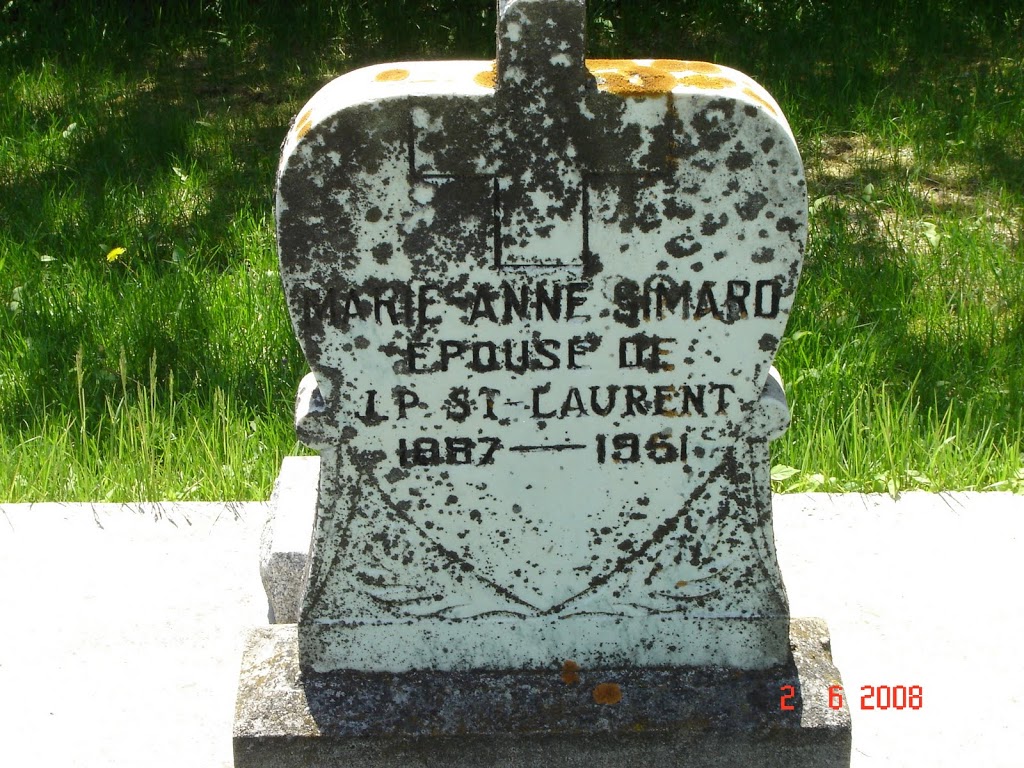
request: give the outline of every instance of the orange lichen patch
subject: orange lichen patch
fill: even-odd
[[[485,88],[492,89],[496,87],[497,72],[496,61],[489,69],[481,72],[474,76],[474,82],[478,85]]]
[[[687,61],[685,64],[685,68],[689,71],[706,74],[716,74],[722,72],[723,68],[718,65],[712,63],[699,61]]]
[[[563,682],[567,685],[572,685],[578,683],[580,679],[579,673],[580,667],[574,660],[566,660],[563,664],[560,677]]]
[[[651,62],[650,66],[655,69],[667,72],[678,72],[693,69],[689,65],[691,62],[675,59],[659,59]]]
[[[724,68],[716,64],[701,61],[697,61],[673,59],[659,59],[651,62],[650,67],[663,72],[676,73],[684,73],[682,72],[710,75],[718,75],[724,72]]]
[[[311,117],[312,111],[308,109],[297,120],[295,129],[297,140],[301,140],[308,133],[312,126]]]
[[[640,64],[634,61],[622,60],[591,59],[586,61],[587,68],[594,75],[601,90],[624,95],[651,95],[669,92],[676,86],[677,80],[673,74],[657,68]]]
[[[702,74],[696,74],[694,75],[689,75],[679,78],[679,83],[682,85],[711,90],[722,89],[738,85],[735,81],[727,77]]]
[[[381,71],[376,75],[375,80],[379,82],[391,82],[404,80],[410,75],[409,70],[397,68]]]
[[[620,702],[622,698],[622,692],[620,686],[614,683],[603,683],[596,686],[593,691],[593,697],[596,703],[601,704],[616,704]]]
[[[684,580],[681,580],[676,582],[675,586],[678,588],[686,587],[688,584],[688,582]]]
[[[744,87],[743,93],[764,106],[768,111],[774,115],[778,115],[774,106],[755,91],[748,87]]]

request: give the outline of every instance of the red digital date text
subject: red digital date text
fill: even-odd
[[[861,689],[860,706],[861,710],[887,710],[891,709],[902,710],[906,709],[919,710],[923,705],[923,687],[919,685],[906,686],[902,685],[891,686],[887,685],[863,685]],[[794,685],[784,685],[779,688],[782,693],[780,700],[780,710],[792,712],[795,708],[793,701],[797,695]],[[836,685],[828,688],[828,704],[831,709],[838,710],[844,706],[844,690],[842,686]]]

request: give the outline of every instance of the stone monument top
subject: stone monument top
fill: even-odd
[[[301,665],[312,672],[546,668],[568,659],[585,666],[717,665],[751,669],[781,664],[788,656],[789,611],[774,552],[767,446],[789,423],[785,396],[772,364],[794,297],[803,255],[807,205],[801,160],[789,127],[773,97],[745,75],[718,65],[680,60],[586,60],[583,0],[501,0],[496,61],[394,63],[359,69],[326,85],[301,111],[285,141],[277,182],[277,224],[282,278],[293,326],[311,371],[300,387],[295,421],[300,438],[321,453],[318,501],[298,632]]]

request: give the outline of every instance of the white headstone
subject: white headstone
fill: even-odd
[[[312,371],[300,388],[296,419],[300,438],[321,452],[320,494],[298,637],[303,667],[315,671],[542,667],[569,659],[586,666],[714,664],[754,669],[783,662],[788,652],[789,609],[774,552],[767,443],[785,429],[789,412],[772,364],[795,294],[807,228],[803,169],[790,129],[773,97],[746,76],[718,65],[675,60],[585,61],[584,0],[512,0],[500,4],[498,61],[398,63],[360,69],[328,83],[301,111],[284,145],[277,186],[277,221],[282,276],[294,328]]]

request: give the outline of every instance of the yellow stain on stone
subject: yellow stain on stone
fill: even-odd
[[[702,74],[686,75],[679,79],[679,84],[708,90],[720,90],[738,85],[735,81],[728,77]]]
[[[750,87],[745,87],[742,92],[762,105],[773,115],[777,115],[777,112],[774,106]]]
[[[699,61],[682,61],[683,67],[686,71],[712,75],[722,72],[723,68],[718,65],[712,63]]]
[[[567,685],[572,685],[576,684],[581,680],[579,675],[580,667],[574,660],[565,660],[562,669],[560,676],[562,681]]]
[[[379,82],[393,82],[405,80],[410,74],[408,70],[399,68],[380,71],[374,79]]]
[[[302,140],[312,127],[311,117],[312,111],[307,109],[299,118],[296,124],[295,131],[297,140]]]
[[[608,705],[618,704],[622,699],[623,695],[620,685],[613,683],[603,683],[596,686],[593,690],[592,695],[595,702],[599,704]]]
[[[627,60],[589,59],[586,63],[588,70],[595,76],[600,90],[623,95],[647,96],[670,92],[677,85],[677,78],[669,71]]]
[[[694,63],[682,60],[674,59],[659,59],[651,62],[650,66],[655,69],[667,72],[678,72],[693,68],[688,65]]]
[[[633,60],[589,59],[586,63],[589,70],[596,78],[600,90],[623,95],[647,96],[671,92],[675,87],[682,85],[711,90],[719,90],[740,85],[736,81],[724,74],[725,70],[718,65],[706,62],[671,59],[657,59],[646,65]]]
[[[478,85],[485,88],[492,89],[496,88],[497,72],[496,62],[494,62],[489,69],[483,71],[474,76],[474,82]]]

